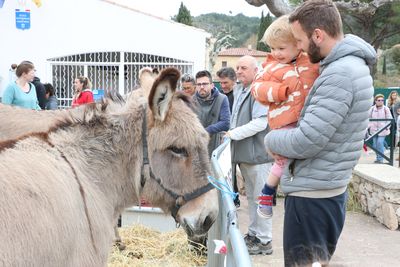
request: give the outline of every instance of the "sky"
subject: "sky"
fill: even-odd
[[[117,1],[126,4],[135,9],[160,17],[168,19],[178,13],[181,1],[188,8],[192,16],[197,16],[203,14],[215,12],[230,15],[235,15],[239,13],[242,13],[247,16],[251,16],[260,17],[263,10],[264,10],[264,15],[267,11],[267,7],[265,5],[261,7],[257,7],[250,5],[244,0],[119,0]]]

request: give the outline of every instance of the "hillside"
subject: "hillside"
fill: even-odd
[[[257,35],[260,22],[260,18],[256,17],[248,17],[242,14],[240,14],[233,16],[229,16],[224,14],[212,13],[203,14],[193,18],[193,26],[203,29],[211,33],[215,36],[222,32],[228,33],[232,36],[236,38],[236,40],[232,41],[232,47],[244,47],[250,44],[254,45],[249,39],[255,35]]]

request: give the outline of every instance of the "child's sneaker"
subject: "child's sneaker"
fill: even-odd
[[[271,218],[273,214],[272,206],[273,204],[273,195],[269,195],[261,194],[258,198],[259,201],[257,211],[258,215],[263,218]]]

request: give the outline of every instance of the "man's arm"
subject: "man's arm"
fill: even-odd
[[[231,116],[229,107],[229,103],[228,99],[225,95],[222,104],[220,110],[219,118],[217,122],[206,127],[206,131],[210,134],[213,134],[229,130],[230,124],[230,116]]]
[[[252,120],[246,124],[243,125],[230,130],[229,129],[228,136],[233,140],[240,140],[256,135],[257,133],[266,129],[268,125],[267,118],[268,108],[265,106],[256,101],[254,104],[252,112]]]
[[[352,89],[352,83],[350,78],[337,73],[333,73],[324,79],[311,97],[310,102],[305,111],[304,116],[299,122],[298,127],[287,130],[275,130],[267,134],[266,141],[266,145],[270,151],[288,158],[301,159],[312,157],[323,149],[341,124],[348,113],[353,98]],[[338,78],[332,79],[332,75]]]

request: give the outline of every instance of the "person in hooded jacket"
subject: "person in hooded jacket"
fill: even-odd
[[[343,34],[341,16],[335,4],[330,0],[311,0],[303,3],[290,15],[289,20],[298,47],[307,52],[312,63],[320,63],[320,74],[310,91],[296,127],[285,131],[274,130],[268,133],[265,139],[266,147],[276,160],[282,156],[289,159],[287,167],[284,169],[280,184],[285,197],[285,209],[283,242],[285,266],[307,266],[317,261],[327,266],[334,252],[345,221],[347,193],[347,186],[352,176],[352,170],[361,156],[365,132],[369,122],[368,118],[374,91],[370,68],[376,61],[376,53],[373,47],[357,36]]]
[[[55,92],[54,87],[49,83],[44,84],[44,85],[46,93],[46,95],[45,95],[47,100],[45,108],[47,110],[57,110],[58,108],[58,101],[56,95],[55,97]]]

